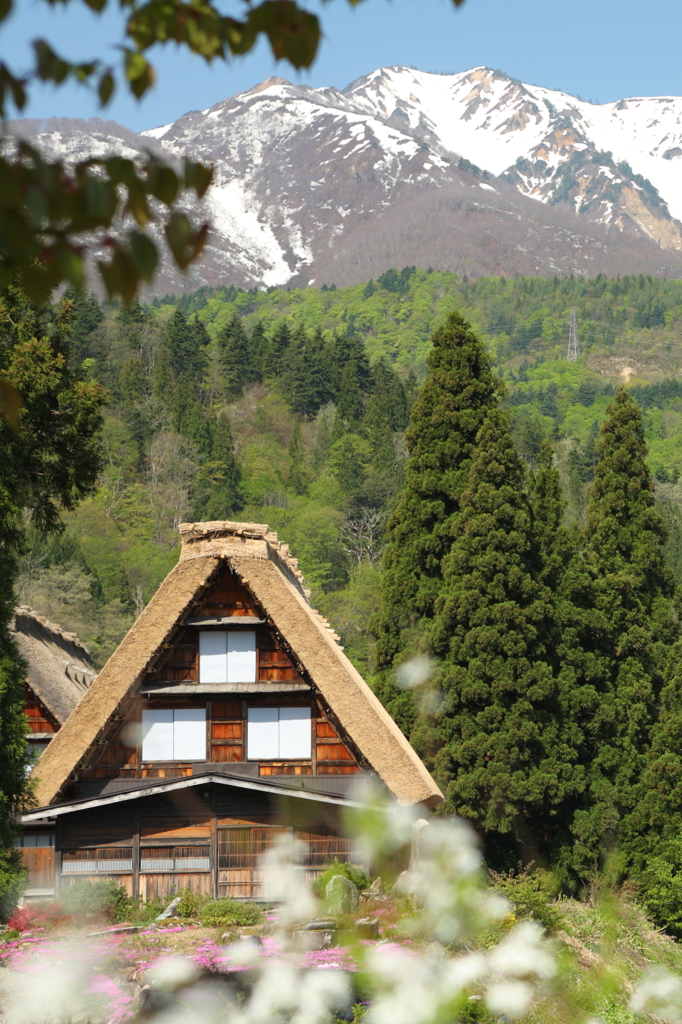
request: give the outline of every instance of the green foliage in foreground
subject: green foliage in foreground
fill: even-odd
[[[17,817],[31,800],[31,788],[27,778],[27,759],[23,710],[25,667],[9,629],[13,614],[18,556],[25,551],[25,523],[31,522],[36,533],[42,537],[59,532],[61,511],[74,509],[80,500],[93,491],[101,462],[99,437],[104,390],[96,382],[85,382],[69,365],[66,346],[71,310],[69,302],[60,302],[55,309],[38,309],[13,285],[0,296],[0,378],[20,394],[22,407],[16,421],[0,416],[0,752],[0,920],[8,915],[23,877],[19,851],[13,848]]]
[[[21,275],[24,289],[35,302],[45,302],[52,291],[67,282],[80,290],[95,267],[109,296],[119,295],[129,304],[143,281],[151,282],[159,259],[157,240],[162,233],[176,266],[183,271],[201,253],[208,234],[208,222],[194,228],[187,213],[186,191],[193,190],[201,200],[212,180],[212,169],[184,158],[182,171],[148,152],[145,165],[117,154],[104,159],[94,156],[70,166],[17,139],[0,157],[0,233],[4,242],[0,259],[0,287],[6,287],[15,276]],[[318,16],[288,0],[284,5],[270,0],[246,8],[243,20],[223,13],[208,0],[194,6],[181,0],[147,0],[120,23],[120,37],[115,49],[120,55],[120,67],[112,66],[109,54],[94,58],[90,50],[84,60],[68,61],[45,38],[33,40],[34,62],[13,72],[12,54],[3,53],[0,81],[0,116],[5,122],[12,108],[22,112],[36,83],[50,82],[55,88],[71,81],[94,88],[103,108],[109,103],[119,85],[139,100],[154,84],[155,73],[147,55],[154,46],[172,41],[209,63],[217,59],[229,60],[250,52],[262,35],[269,43],[275,60],[285,60],[296,69],[312,65],[322,33]],[[162,231],[147,231],[163,206],[167,208]],[[106,11],[109,0],[98,0],[88,5],[94,17]],[[12,3],[0,5],[0,24],[12,13]],[[107,259],[94,258],[94,253],[107,253]],[[5,394],[0,390],[0,407]]]
[[[498,874],[491,872],[492,883],[496,892],[504,896],[512,904],[514,917],[518,920],[531,919],[536,921],[549,931],[556,932],[562,927],[563,921],[561,911],[562,904],[556,901],[559,894],[559,884],[557,878],[545,869],[533,869],[532,865],[521,873]]]

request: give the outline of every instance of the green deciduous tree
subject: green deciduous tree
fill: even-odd
[[[181,205],[182,193],[192,191],[201,199],[211,180],[211,169],[186,160],[181,173],[150,154],[142,167],[120,156],[79,161],[74,168],[45,158],[33,147],[22,141],[0,158],[0,288],[20,271],[25,287],[36,301],[45,301],[51,289],[66,280],[78,289],[84,285],[86,260],[90,251],[105,247],[111,258],[98,261],[98,270],[109,295],[119,295],[131,302],[141,281],[150,281],[158,264],[158,249],[146,227],[156,220],[164,222],[165,241],[176,264],[182,271],[202,252],[209,224],[194,227]],[[317,16],[291,0],[264,0],[245,9],[243,19],[224,14],[209,0],[148,0],[128,6],[119,52],[120,68],[97,58],[71,62],[57,54],[47,39],[34,40],[34,66],[18,74],[7,61],[0,62],[0,116],[6,120],[11,106],[23,111],[32,86],[41,81],[60,85],[69,80],[95,89],[103,107],[107,105],[120,82],[139,100],[154,83],[154,70],[146,55],[153,46],[174,42],[209,62],[240,56],[252,50],[261,35],[268,39],[275,60],[285,59],[296,69],[312,65],[322,32]],[[102,15],[111,5],[108,0],[84,0],[91,11]],[[134,223],[120,238],[110,229],[126,216]],[[10,0],[0,7],[0,23],[12,13]]]

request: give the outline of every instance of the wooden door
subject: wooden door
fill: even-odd
[[[22,859],[24,867],[28,869],[27,890],[41,889],[54,890],[55,880],[55,847],[22,848]]]

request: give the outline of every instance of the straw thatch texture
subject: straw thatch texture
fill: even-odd
[[[179,563],[166,579],[41,759],[34,773],[39,779],[36,796],[41,807],[57,800],[61,788],[79,767],[93,760],[91,752],[124,700],[138,689],[144,674],[191,606],[222,567],[230,566],[277,629],[354,744],[397,799],[405,803],[423,802],[431,806],[442,802],[442,794],[411,746],[345,655],[327,621],[311,607],[297,561],[265,524],[218,522],[180,525],[183,547]]]
[[[28,666],[27,683],[38,698],[60,725],[64,724],[95,678],[96,672],[88,651],[75,634],[65,631],[27,607],[20,606],[15,609],[15,615],[11,628],[21,654]]]
[[[409,803],[423,802],[430,806],[443,802],[442,794],[416,753],[329,632],[320,616],[309,606],[298,590],[287,581],[272,562],[254,558],[230,557],[229,562],[275,624],[290,648],[294,651],[342,726],[389,789],[400,802]]]
[[[74,713],[51,742],[31,774],[37,779],[36,798],[39,806],[49,805],[86,755],[128,694],[138,685],[144,672],[199,592],[209,581],[219,564],[219,558],[208,556],[180,563],[173,569],[85,694]]]

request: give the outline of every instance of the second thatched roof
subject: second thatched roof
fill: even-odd
[[[61,726],[65,723],[94,680],[96,672],[88,650],[75,634],[64,630],[28,607],[20,606],[15,609],[15,615],[11,628],[21,654],[28,666],[27,683],[36,696]]]

